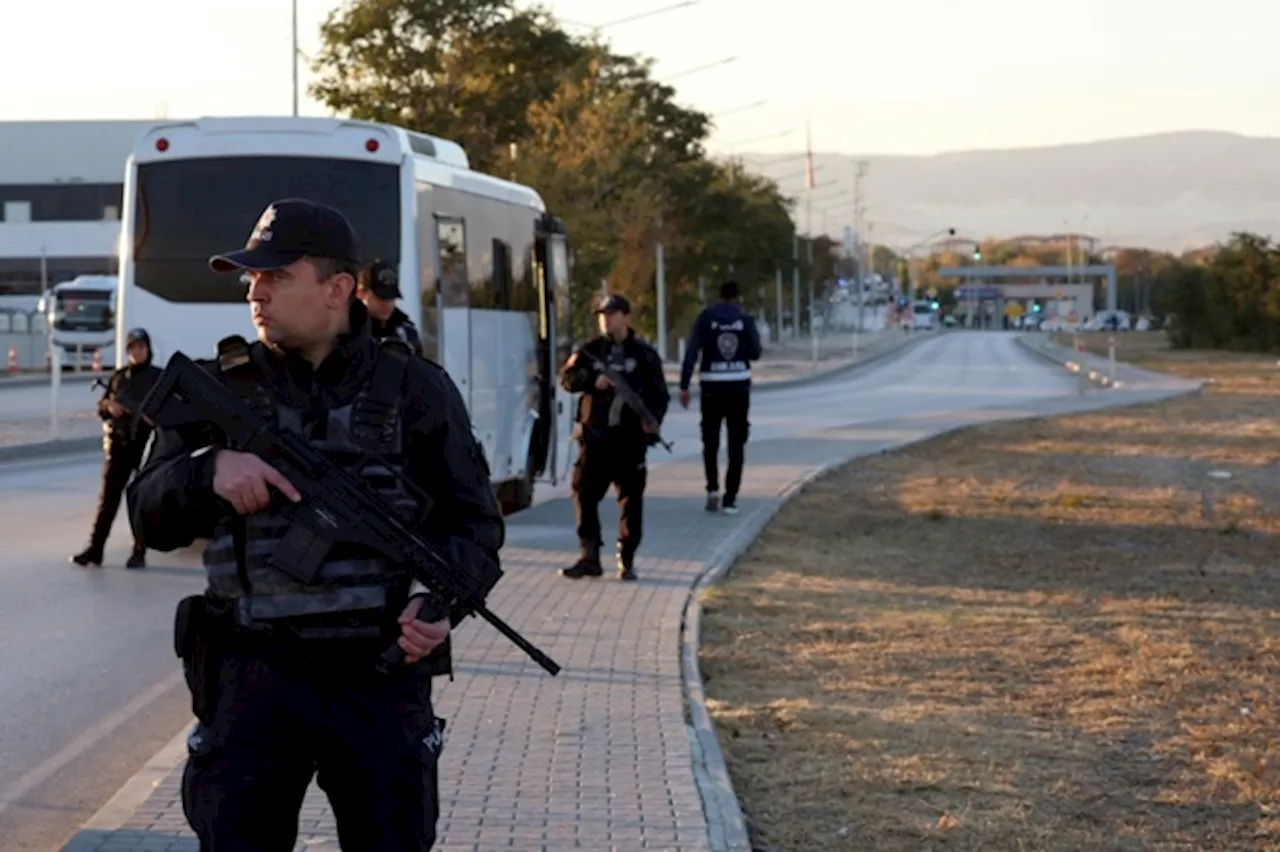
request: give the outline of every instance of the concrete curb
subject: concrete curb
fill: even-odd
[[[1082,362],[1060,357],[1048,348],[1040,346],[1030,341],[1025,333],[1018,335],[1017,341],[1026,349],[1065,368],[1069,371],[1078,374],[1083,373],[1083,377],[1097,385],[1104,387],[1118,388],[1123,387],[1125,383],[1119,380],[1113,381],[1107,376],[1096,370],[1085,370],[1085,366]],[[1048,347],[1062,349],[1057,344],[1049,343]],[[1116,361],[1117,365],[1123,362]],[[1069,352],[1073,350],[1063,350]]]
[[[722,578],[758,537],[770,520],[804,487],[846,461],[834,461],[812,471],[786,488],[777,501],[755,510],[743,525],[719,547],[692,584],[682,613],[681,626],[681,662],[695,779],[703,804],[712,852],[752,852],[752,846],[742,810],[730,778],[715,728],[706,705],[706,696],[699,663],[702,606],[701,596],[706,589]]]
[[[83,832],[111,832],[120,829],[145,803],[157,786],[164,781],[175,766],[186,758],[188,732],[185,728],[159,751],[106,802],[77,832],[63,848],[61,852],[80,852],[84,850],[95,849],[100,845],[100,838],[95,836],[79,837]]]
[[[46,385],[50,384],[50,377],[45,374],[0,378],[0,391],[9,388],[16,388]],[[110,376],[110,372],[104,370],[102,376],[95,376],[91,374],[64,374],[61,381],[65,384],[72,383],[77,384],[90,382],[96,378],[103,378],[104,380]]]
[[[88,453],[102,448],[103,437],[99,435],[77,438],[57,439],[45,441],[0,446],[0,463],[31,460]]]
[[[932,339],[947,333],[947,329],[934,332],[907,336],[900,342],[890,346],[868,357],[828,369],[789,379],[772,382],[753,383],[751,390],[755,394],[799,388],[804,387],[834,378],[847,376],[856,373],[859,369],[878,362],[891,354],[898,353],[925,340]],[[695,380],[690,387],[692,396],[697,397],[700,385]],[[679,383],[668,382],[668,389],[674,393],[679,391]]]

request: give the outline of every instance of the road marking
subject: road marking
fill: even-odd
[[[17,781],[0,791],[0,815],[10,809],[32,791],[116,730],[166,693],[182,682],[181,673],[175,672],[79,735],[58,752],[18,778]]]

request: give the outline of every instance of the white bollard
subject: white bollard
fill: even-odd
[[[50,394],[50,424],[51,438],[57,440],[60,436],[60,421],[59,402],[62,372],[62,346],[50,346],[51,375]]]

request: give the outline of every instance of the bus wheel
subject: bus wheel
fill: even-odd
[[[531,465],[526,464],[525,474],[518,479],[509,480],[500,484],[496,490],[499,503],[504,516],[510,515],[528,508],[532,505],[534,488],[534,478]]]

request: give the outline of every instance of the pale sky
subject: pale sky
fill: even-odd
[[[1280,26],[1280,3],[1257,0],[976,0],[774,0],[700,0],[694,5],[606,29],[617,51],[653,55],[660,78],[736,56],[735,62],[673,80],[683,102],[714,114],[765,100],[765,104],[720,118],[711,147],[720,151],[738,142],[792,130],[791,135],[748,145],[754,151],[796,150],[804,145],[804,124],[811,119],[815,151],[885,154],[1041,145],[1182,129],[1219,129],[1254,135],[1280,135],[1280,55],[1273,43]],[[0,120],[185,117],[200,115],[288,114],[291,107],[290,0],[12,0],[0,3],[0,31],[7,35],[0,56]],[[564,19],[598,25],[673,4],[678,0],[550,0],[544,4]],[[320,22],[335,0],[299,0],[301,48],[314,54]],[[303,114],[326,114],[303,94]],[[303,62],[303,87],[311,76]]]

